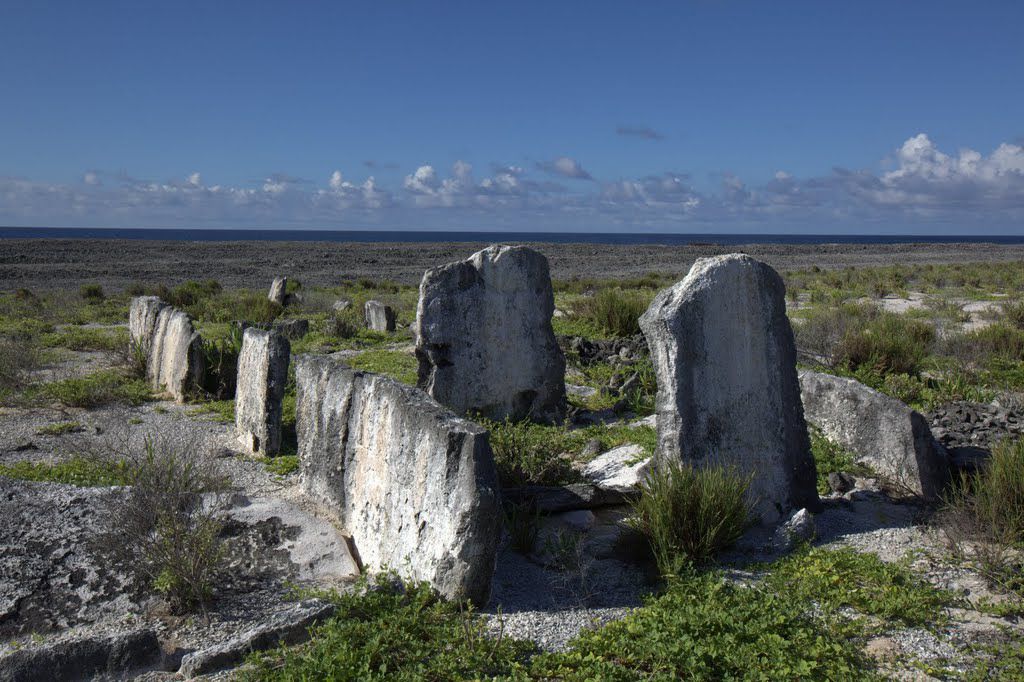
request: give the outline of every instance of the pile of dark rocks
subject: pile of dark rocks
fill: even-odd
[[[645,337],[641,333],[631,337],[608,339],[589,339],[579,336],[558,336],[558,342],[563,351],[570,359],[574,359],[581,365],[586,366],[599,362],[606,362],[614,364],[634,361],[648,355],[649,351]]]
[[[973,447],[989,449],[997,442],[1005,438],[1019,438],[1024,431],[1024,415],[1011,409],[993,404],[986,404],[964,401],[956,401],[939,407],[925,415],[929,422],[933,436],[948,448],[965,447]]]

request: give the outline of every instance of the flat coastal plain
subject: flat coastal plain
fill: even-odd
[[[229,287],[263,287],[273,276],[288,275],[312,286],[329,286],[357,278],[390,280],[405,284],[417,284],[427,268],[462,259],[489,244],[482,242],[370,243],[353,242],[223,241],[219,242],[81,239],[0,239],[0,291],[23,287],[39,290],[73,288],[85,283],[97,283],[116,291],[135,283],[174,285],[189,280],[215,279]],[[742,251],[781,270],[817,267],[836,268],[893,265],[994,262],[1024,260],[1024,246],[986,243],[826,244],[802,245],[772,244],[727,245],[695,244],[682,246],[642,245],[560,244],[539,242],[527,244],[548,256],[553,279],[591,278],[610,279],[635,277],[654,272],[683,276],[697,257]]]

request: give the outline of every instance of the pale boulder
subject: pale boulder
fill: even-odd
[[[381,332],[394,332],[396,328],[396,315],[393,308],[375,300],[369,300],[364,305],[364,318],[366,327],[372,331]]]
[[[838,377],[808,370],[799,373],[804,411],[809,422],[821,430],[824,435],[847,450],[881,477],[902,490],[931,499],[939,499],[950,478],[950,467],[946,451],[933,437],[926,419],[901,401],[876,391],[853,379]]]
[[[288,277],[278,277],[273,280],[268,296],[269,300],[282,306],[286,305],[287,297],[287,290]]]

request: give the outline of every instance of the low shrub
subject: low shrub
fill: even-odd
[[[962,557],[973,555],[985,575],[994,583],[1024,594],[1024,581],[1021,577],[1022,562],[1020,553],[1024,548],[1024,440],[1004,441],[998,443],[992,450],[992,457],[977,474],[964,474],[948,495],[939,521],[955,553]]]
[[[490,444],[494,454],[499,480],[506,486],[537,485],[556,485],[579,480],[579,474],[573,469],[570,459],[562,455],[567,451],[566,432],[563,428],[536,424],[526,421],[515,422],[510,420],[499,422],[481,419],[481,424],[490,431]]]
[[[895,374],[918,375],[935,339],[935,332],[932,326],[924,322],[888,313],[878,315],[866,328],[849,330],[843,336],[836,351],[839,362],[849,369],[855,371],[862,368],[870,369],[882,375]]]
[[[350,593],[329,595],[337,609],[331,619],[310,629],[310,642],[298,647],[282,647],[266,654],[255,654],[250,659],[253,667],[241,673],[243,679],[275,681],[326,680],[365,680],[394,681],[495,679],[514,675],[521,680],[524,673],[523,662],[537,650],[532,643],[514,640],[489,632],[484,620],[460,604],[440,600],[426,584],[404,585],[392,576],[380,575],[371,583],[363,583]]]
[[[652,296],[647,292],[626,290],[619,288],[606,287],[597,290],[592,297],[581,298],[575,305],[575,311],[577,315],[587,319],[595,326],[611,336],[628,337],[640,333],[639,318],[649,306]]]
[[[817,473],[817,487],[819,494],[826,494],[831,490],[828,481],[828,474],[838,472],[845,472],[849,473],[862,468],[855,464],[854,456],[841,446],[827,438],[820,430],[814,427],[810,427],[809,432],[812,454],[815,461]]]
[[[300,464],[299,459],[297,455],[279,455],[266,460],[266,467],[270,472],[283,477],[293,474],[299,470]]]
[[[540,512],[532,502],[525,502],[521,503],[506,503],[503,508],[503,515],[504,527],[508,533],[511,547],[522,554],[527,555],[531,553],[535,547],[540,527]]]
[[[88,303],[100,303],[106,298],[101,284],[82,284],[79,289],[79,294],[82,299]]]
[[[91,327],[83,327],[71,326],[58,331],[43,335],[41,342],[44,347],[57,348],[64,348],[77,351],[96,351],[119,352],[128,342],[128,331],[123,328],[108,329]]]
[[[415,357],[408,352],[382,349],[372,349],[363,352],[347,361],[352,368],[386,375],[406,384],[415,385],[417,381],[418,363]]]
[[[1016,329],[1020,330],[1024,330],[1024,301],[1017,301],[1003,305],[1002,310],[1006,323]]]
[[[42,364],[42,354],[33,337],[27,336],[0,336],[0,400],[8,395],[23,390],[29,386],[32,372]]]
[[[815,603],[832,614],[848,606],[863,614],[875,616],[911,627],[941,624],[945,618],[944,608],[955,601],[952,593],[935,588],[910,570],[906,562],[885,562],[873,554],[858,552],[852,548],[828,549],[806,548],[776,562],[766,580],[766,584],[780,593],[784,592],[805,603]]]
[[[647,537],[661,573],[665,576],[677,576],[689,567],[704,564],[720,551],[739,539],[748,526],[751,510],[747,495],[751,478],[732,470],[720,467],[699,468],[679,461],[660,462],[644,483],[639,498],[633,503],[635,527]]]
[[[217,400],[223,400],[233,398],[235,394],[237,379],[238,362],[242,346],[243,332],[237,326],[231,325],[227,336],[208,340],[204,339],[202,343],[202,350],[206,371],[204,377],[203,389],[210,396]]]
[[[127,456],[127,481],[131,488],[129,494],[115,501],[110,512],[108,533],[100,538],[103,547],[136,574],[165,596],[173,611],[185,611],[206,602],[212,594],[212,587],[221,563],[220,533],[222,526],[220,493],[227,489],[227,480],[217,469],[216,461],[191,444],[174,446],[149,436],[140,452],[132,451]]]

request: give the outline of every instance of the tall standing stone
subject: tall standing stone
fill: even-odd
[[[769,266],[742,254],[699,259],[682,281],[660,293],[639,321],[651,350],[657,378],[657,420],[660,457],[683,460],[699,466],[725,465],[751,476],[750,498],[762,524],[773,523],[793,509],[817,510],[820,505],[816,491],[816,474],[801,403],[794,339],[785,310],[785,289],[781,277]]]
[[[278,277],[273,280],[268,296],[269,300],[279,305],[284,306],[287,299],[287,294],[286,290],[288,281],[287,277]]]
[[[131,303],[129,317],[129,331],[132,342],[146,354],[147,378],[153,391],[167,391],[179,402],[184,402],[189,393],[202,387],[205,370],[202,349],[202,339],[193,327],[191,318],[185,312],[177,310],[157,297],[145,296],[134,298]]]
[[[297,402],[297,429],[302,482],[308,496],[334,512],[348,533],[363,564],[372,569],[390,568],[407,578],[426,581],[447,598],[469,598],[481,605],[488,600],[500,531],[500,514],[497,475],[486,429],[460,418],[430,399],[425,393],[383,376],[350,369],[342,361],[324,356],[302,355],[296,360]]]
[[[547,260],[542,254],[523,246],[491,246],[463,261],[428,270],[421,282],[416,324],[416,353],[419,363],[419,385],[438,401],[463,415],[478,413],[495,420],[530,418],[539,421],[557,421],[565,414],[564,359],[551,325],[554,302]]]
[[[375,300],[368,300],[364,305],[364,318],[367,328],[372,331],[381,332],[394,332],[396,328],[396,315],[393,308]]]
[[[238,362],[235,407],[235,425],[239,440],[250,452],[266,455],[274,455],[280,451],[281,439],[282,404],[287,379],[290,356],[290,343],[280,332],[246,328],[244,333],[242,346]]]

